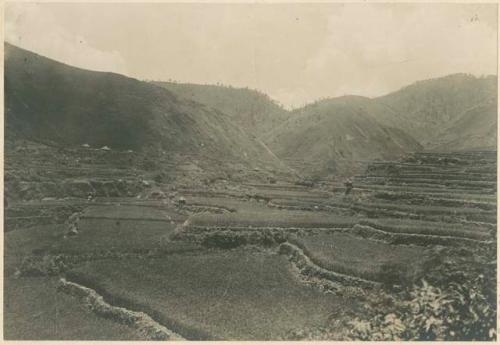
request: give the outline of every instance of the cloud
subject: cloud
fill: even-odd
[[[257,88],[289,107],[296,107],[320,98],[354,94],[372,97],[382,95],[419,80],[447,75],[452,73],[495,74],[497,65],[497,4],[408,4],[361,3],[275,4],[253,3],[241,4],[101,3],[8,3],[6,10],[6,37],[9,42],[78,67],[126,74],[137,78],[213,84],[218,82],[235,86]]]
[[[98,71],[108,71],[127,75],[127,63],[120,53],[114,50],[104,51],[94,48],[83,36],[72,33],[57,23],[57,18],[41,4],[33,3],[7,3],[5,14],[5,38],[8,42],[18,46],[38,53],[45,56],[78,67]]]
[[[368,96],[377,96],[396,89],[417,80],[460,72],[479,74],[496,74],[496,57],[497,45],[496,30],[488,13],[496,6],[446,5],[419,5],[349,4],[331,14],[328,26],[328,32],[320,48],[308,59],[305,73],[305,77],[309,86],[323,91],[324,96],[339,96],[345,94],[358,94]]]

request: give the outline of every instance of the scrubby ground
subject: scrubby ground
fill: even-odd
[[[354,176],[354,190],[347,196],[341,180],[313,182],[252,179],[247,175],[244,183],[218,178],[190,185],[166,174],[160,175],[145,168],[132,174],[125,168],[120,176],[102,158],[106,153],[88,151],[88,171],[95,164],[100,179],[114,181],[99,184],[88,174],[65,168],[69,180],[56,188],[50,183],[53,166],[44,175],[42,162],[38,162],[23,182],[13,176],[22,166],[22,159],[7,167],[7,186],[14,189],[6,212],[5,259],[4,330],[7,339],[170,339],[172,335],[187,339],[271,340],[287,339],[432,340],[484,340],[496,338],[496,301],[496,152],[478,152],[449,154],[418,153],[393,162],[373,162],[362,175]],[[115,153],[117,162],[145,159],[132,152]],[[61,277],[71,289],[59,288]],[[95,196],[87,201],[88,187]],[[70,189],[70,200],[64,197]]]

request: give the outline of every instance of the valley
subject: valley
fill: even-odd
[[[491,80],[459,75],[422,82],[379,99],[349,96],[319,101],[288,112],[257,91],[226,87],[141,81],[116,74],[81,70],[6,44],[6,75],[4,207],[4,338],[10,340],[491,340],[496,338],[496,254],[497,192],[496,111],[491,94]],[[461,112],[417,100],[418,107],[409,109],[414,99],[439,92],[449,98],[438,104],[453,104]],[[472,88],[477,91],[456,105],[455,100]]]

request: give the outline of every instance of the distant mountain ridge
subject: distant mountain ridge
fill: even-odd
[[[322,100],[291,112],[289,119],[266,136],[265,140],[268,145],[278,156],[298,169],[310,175],[320,176],[325,175],[347,174],[355,169],[364,161],[394,158],[406,153],[422,149],[421,145],[409,135],[399,129],[382,125],[377,121],[377,117],[386,110],[385,107],[366,97],[354,96],[346,96],[333,99]]]
[[[376,98],[375,100],[393,110],[381,115],[378,119],[383,123],[397,127],[407,132],[420,142],[426,149],[439,148],[447,148],[443,143],[443,132],[452,127],[454,123],[464,116],[472,116],[466,114],[472,109],[483,109],[474,113],[478,116],[489,119],[482,122],[485,126],[481,128],[475,127],[473,131],[478,135],[484,135],[484,142],[476,141],[467,143],[468,133],[468,128],[462,128],[460,134],[466,141],[461,144],[461,149],[472,149],[478,146],[497,146],[491,144],[491,131],[490,124],[496,127],[497,115],[497,76],[476,77],[468,74],[455,74],[444,77],[426,80],[417,82],[385,96]],[[482,107],[487,104],[493,104],[496,106]],[[449,137],[452,141],[457,139]]]
[[[434,141],[433,149],[437,151],[480,150],[489,150],[496,149],[497,145],[497,102],[493,100],[484,104],[480,104],[467,110],[449,126],[439,133],[437,137]]]
[[[69,66],[5,43],[5,114],[6,140],[20,138],[63,146],[79,146],[86,144],[98,148],[104,146],[119,150],[131,149],[152,152],[165,152],[172,155],[177,154],[189,155],[243,163],[252,167],[266,165],[279,169],[283,167],[280,161],[270,153],[263,143],[253,138],[232,121],[229,116],[215,109],[177,96],[165,89],[139,80],[112,73],[94,72]]]
[[[457,141],[449,134],[443,137],[442,133],[453,131],[450,127],[471,109],[482,108],[485,112],[477,115],[485,117],[484,126],[473,130],[474,134],[467,132],[467,128],[462,128],[460,136],[466,140],[456,149],[472,149],[480,147],[489,147],[493,150],[497,143],[491,141],[492,133],[490,128],[496,124],[497,112],[495,107],[481,107],[486,104],[496,104],[497,94],[497,76],[476,77],[468,74],[459,73],[442,77],[419,81],[383,96],[371,99],[371,107],[377,103],[378,110],[385,107],[385,111],[376,111],[376,121],[380,124],[406,132],[426,149],[452,149],[454,145],[447,145],[442,141],[447,138],[452,141]],[[229,115],[246,130],[264,139],[290,117],[293,113],[302,111],[299,109],[288,111],[284,109],[266,95],[256,91],[225,86],[178,83],[153,82],[182,97],[189,98],[208,105]],[[316,103],[349,98],[369,99],[361,96],[345,96],[317,101],[302,107],[307,108]],[[484,142],[478,139],[484,133]]]
[[[202,85],[165,82],[146,82],[111,73],[89,71],[69,66],[5,43],[5,115],[6,139],[18,137],[66,146],[89,144],[93,147],[109,146],[113,149],[153,150],[241,162],[249,166],[265,165],[279,169],[284,169],[283,161],[298,171],[319,176],[347,173],[358,166],[360,162],[377,159],[392,159],[407,153],[424,149],[447,151],[483,149],[496,149],[497,107],[496,76],[481,77],[459,74],[417,82],[387,95],[373,99],[359,96],[346,96],[321,100],[292,111],[284,109],[265,94],[254,90],[214,85]]]
[[[497,77],[491,76],[478,78],[467,74],[456,74],[450,76],[417,82],[385,96],[372,99],[359,96],[347,96],[322,100],[293,111],[288,119],[268,135],[265,140],[269,147],[283,160],[303,162],[304,168],[317,174],[335,173],[356,165],[355,162],[371,159],[391,159],[408,152],[419,150],[453,151],[470,150],[496,150],[497,126]]]
[[[245,88],[236,88],[228,86],[192,84],[186,83],[162,82],[157,81],[151,83],[162,87],[183,98],[190,99],[200,103],[205,104],[228,115],[244,129],[253,135],[261,137],[270,130],[287,118],[289,112],[284,109],[267,95],[258,91]]]

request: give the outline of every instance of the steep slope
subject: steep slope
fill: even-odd
[[[161,87],[116,74],[87,71],[62,64],[5,43],[5,71],[6,135],[7,140],[19,138],[65,147],[70,147],[88,144],[92,147],[109,146],[113,151],[130,149],[149,152],[164,152],[171,155],[195,155],[201,158],[236,162],[252,166],[266,165],[283,168],[278,159],[269,153],[264,145],[248,135],[235,124],[230,117],[217,110],[189,100],[182,99]]]
[[[482,77],[478,78],[468,74],[455,74],[444,77],[417,82],[398,91],[376,99],[376,100],[394,111],[381,114],[377,119],[385,123],[399,128],[407,132],[427,148],[431,148],[439,142],[443,145],[442,140],[443,131],[464,116],[472,116],[467,112],[474,107],[476,115],[491,118],[481,123],[485,125],[496,121],[496,111],[490,111],[492,107],[483,107],[489,103],[496,103],[497,89],[496,91],[497,80],[496,76]],[[491,132],[489,125],[472,129],[474,133],[469,135],[487,135]],[[467,129],[464,126],[462,134],[468,136]],[[478,114],[484,110],[485,114]],[[464,125],[468,120],[463,120]]]
[[[455,121],[447,128],[440,133],[435,141],[435,145],[431,148],[437,151],[477,150],[496,150],[497,144],[497,104],[493,102],[488,103],[474,107],[466,111]]]
[[[293,112],[289,119],[265,138],[267,143],[276,154],[298,170],[310,175],[343,174],[349,174],[365,160],[393,158],[410,151],[418,150],[422,147],[412,138],[400,130],[381,125],[374,119],[389,109],[367,98],[354,96],[348,96],[339,98],[320,101]]]
[[[268,131],[277,126],[288,117],[289,113],[266,95],[255,90],[214,85],[207,85],[189,84],[166,82],[153,82],[154,84],[165,88],[177,95],[186,98],[205,104],[224,113],[229,115],[237,124],[250,133],[258,137],[264,136]]]

